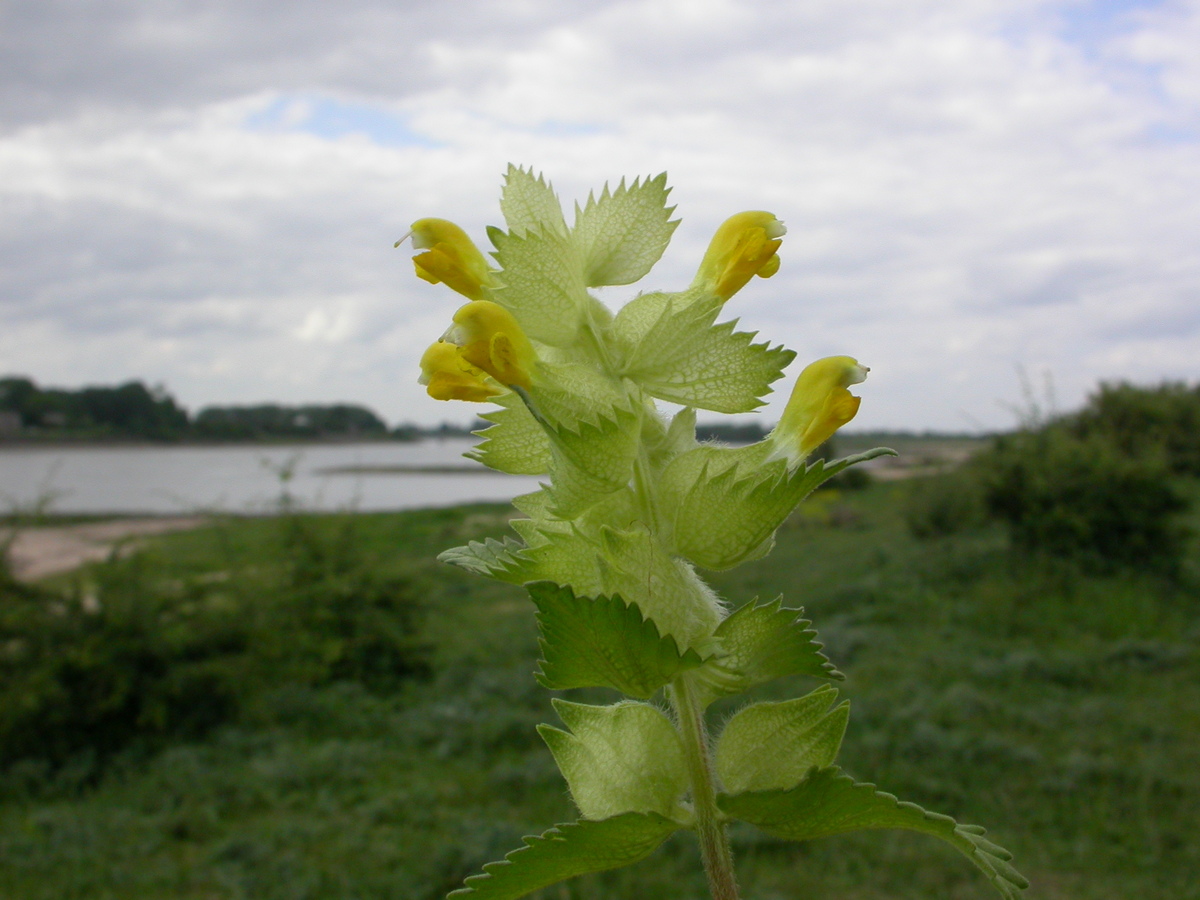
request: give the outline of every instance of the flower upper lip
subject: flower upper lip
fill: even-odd
[[[411,237],[415,249],[426,251],[413,256],[416,275],[431,283],[444,283],[453,290],[473,300],[483,299],[492,285],[492,276],[485,257],[460,227],[446,219],[424,218],[414,222],[410,230],[393,245],[397,247]]]
[[[729,299],[755,275],[769,277],[779,270],[780,260],[776,252],[782,243],[781,239],[787,230],[785,224],[770,213],[763,211],[746,211],[730,217],[715,232],[697,273],[696,282],[705,286],[723,301]]]

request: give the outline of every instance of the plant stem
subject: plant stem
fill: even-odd
[[[688,770],[697,831],[706,875],[713,900],[739,900],[731,852],[725,825],[716,804],[716,793],[709,744],[709,736],[703,713],[703,707],[686,675],[676,678],[672,685],[671,697],[683,743]]]

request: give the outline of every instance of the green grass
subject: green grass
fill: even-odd
[[[1034,884],[1029,896],[1049,900],[1185,900],[1199,897],[1200,846],[1194,837],[1200,808],[1200,626],[1195,545],[1183,584],[1136,576],[1097,578],[1010,557],[997,533],[982,531],[920,544],[906,534],[900,513],[903,485],[876,485],[865,491],[816,497],[816,515],[797,516],[781,530],[777,550],[765,560],[713,578],[732,604],[778,595],[808,610],[840,669],[853,711],[841,762],[852,774],[929,808],[987,826]],[[119,757],[96,786],[81,790],[65,770],[50,781],[33,771],[8,773],[0,818],[0,897],[22,900],[357,898],[436,898],[531,834],[574,816],[564,786],[533,726],[554,719],[549,696],[532,678],[537,652],[532,608],[520,590],[464,575],[432,560],[440,549],[504,530],[504,507],[357,516],[362,552],[414,579],[431,606],[425,636],[436,646],[432,678],[382,696],[354,683],[276,690],[243,719],[198,742]],[[862,900],[990,897],[991,886],[954,852],[922,836],[880,831],[796,846],[737,826],[732,837],[745,896],[762,900]],[[690,835],[680,834],[651,859],[627,870],[585,877],[542,893],[544,898],[695,898],[707,895]],[[158,542],[156,562],[182,579],[235,566],[270,565],[271,521],[235,521]],[[790,696],[808,686],[799,681],[762,688],[760,697]],[[607,700],[600,691],[567,693],[577,699]]]

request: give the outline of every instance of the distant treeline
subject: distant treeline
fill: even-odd
[[[75,390],[40,387],[28,377],[0,377],[0,437],[86,440],[91,439],[132,439],[162,441],[197,440],[261,440],[343,438],[357,437],[411,440],[426,436],[466,435],[468,428],[445,424],[429,429],[406,423],[391,430],[379,416],[365,406],[349,404],[287,406],[276,404],[204,407],[193,417],[160,386],[148,387],[138,380],[115,386],[90,386]]]

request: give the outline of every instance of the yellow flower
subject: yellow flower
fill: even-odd
[[[439,341],[430,346],[423,355],[420,363],[422,371],[419,383],[426,386],[430,397],[441,400],[460,400],[476,402],[483,402],[504,392],[501,388],[485,381],[486,373],[468,363],[463,357],[458,347],[450,343]]]
[[[846,389],[851,385],[864,381],[869,370],[849,356],[833,356],[813,362],[801,372],[779,423],[768,439],[774,444],[773,455],[786,458],[791,469],[798,466],[819,446],[856,415],[861,400]]]
[[[414,248],[427,251],[413,257],[416,275],[433,284],[444,283],[453,290],[473,300],[481,300],[492,281],[488,264],[484,256],[460,227],[444,219],[424,218],[413,223],[410,232],[395,243],[396,248],[411,236]]]
[[[748,211],[732,216],[718,228],[701,263],[694,284],[705,286],[723,301],[729,299],[755,275],[766,278],[778,272],[780,261],[776,252],[783,242],[779,239],[787,232],[784,224],[770,213],[761,211]]]
[[[467,362],[490,375],[502,384],[530,389],[532,374],[538,359],[533,347],[512,315],[503,306],[487,300],[477,300],[463,306],[454,315],[454,324],[442,338],[458,345],[460,354]]]

